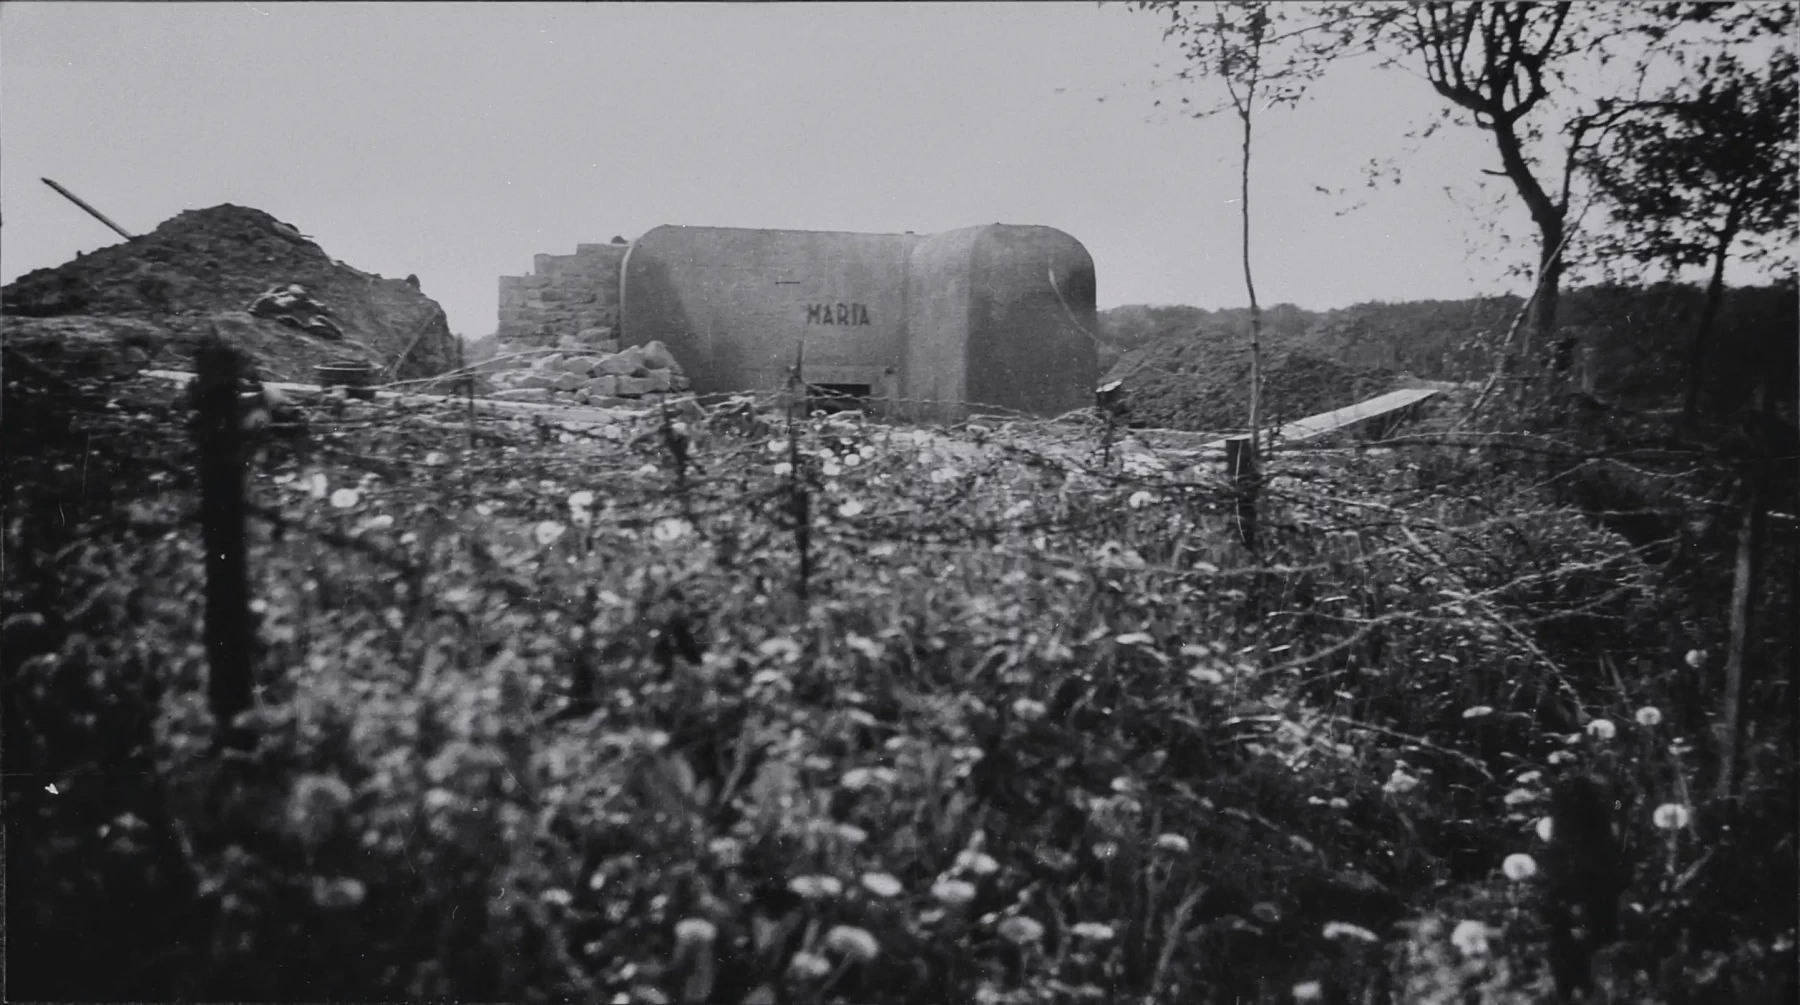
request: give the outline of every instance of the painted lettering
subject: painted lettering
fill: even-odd
[[[838,302],[840,303],[806,304],[806,324],[841,325],[869,325],[873,323],[866,304]]]

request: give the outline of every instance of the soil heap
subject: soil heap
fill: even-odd
[[[456,346],[442,308],[406,279],[387,279],[335,261],[314,241],[263,211],[228,204],[180,213],[149,233],[78,257],[56,268],[33,271],[0,290],[7,347],[35,355],[33,347],[68,356],[70,351],[96,360],[113,348],[139,365],[185,368],[195,342],[214,330],[252,357],[266,379],[312,381],[311,366],[327,362],[375,363],[385,380],[434,375],[455,366]]]
[[[1247,422],[1250,355],[1247,335],[1223,326],[1203,326],[1186,334],[1166,336],[1124,355],[1102,381],[1122,380],[1131,423],[1148,427],[1223,433],[1243,428]],[[1324,357],[1288,340],[1275,338],[1264,341],[1263,423],[1280,424],[1361,401],[1393,389],[1398,375],[1386,369],[1356,367]]]

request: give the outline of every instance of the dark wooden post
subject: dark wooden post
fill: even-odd
[[[236,717],[251,707],[253,633],[250,618],[246,544],[245,455],[239,398],[241,360],[235,351],[218,340],[216,335],[197,350],[193,433],[198,447],[202,504],[203,540],[206,551],[206,601],[204,635],[209,664],[208,701],[215,724],[215,746],[246,749],[254,737],[234,724]]]
[[[1246,546],[1254,551],[1257,546],[1257,501],[1259,478],[1255,453],[1250,436],[1226,439],[1226,463],[1233,487],[1240,533]]]

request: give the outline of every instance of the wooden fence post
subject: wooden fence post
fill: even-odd
[[[1245,546],[1254,551],[1257,547],[1257,500],[1259,484],[1257,461],[1251,437],[1245,436],[1226,439],[1226,464],[1232,483],[1240,532]]]
[[[246,539],[246,481],[244,439],[239,400],[241,361],[237,353],[215,336],[197,350],[193,434],[198,447],[206,569],[204,638],[208,659],[208,700],[215,727],[215,748],[248,749],[254,736],[234,723],[237,716],[251,707],[253,632],[250,619]]]

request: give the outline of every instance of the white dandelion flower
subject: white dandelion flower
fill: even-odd
[[[1657,828],[1665,830],[1678,830],[1687,827],[1691,819],[1691,812],[1686,805],[1671,803],[1665,803],[1657,807],[1653,812],[1653,823]]]
[[[1044,928],[1042,924],[1027,916],[1015,915],[1002,920],[996,930],[1004,938],[1018,946],[1036,942],[1044,935]]]
[[[680,540],[688,535],[692,529],[691,525],[685,520],[678,518],[666,518],[656,522],[652,528],[652,536],[654,540],[663,543],[670,543]]]
[[[973,899],[977,891],[974,885],[966,881],[954,879],[943,879],[936,882],[931,889],[932,896],[941,903],[949,905],[958,905],[966,903]]]
[[[533,531],[533,536],[539,546],[547,547],[552,544],[564,534],[566,527],[562,524],[555,521],[546,520],[536,524]]]
[[[788,886],[790,890],[808,900],[814,900],[838,896],[842,891],[841,881],[829,875],[808,875],[796,877],[788,882]]]
[[[823,941],[827,947],[848,957],[864,962],[872,961],[878,955],[879,944],[872,934],[862,928],[845,925],[836,925],[828,931]]]
[[[1537,875],[1538,867],[1535,861],[1530,855],[1522,853],[1514,853],[1505,858],[1502,865],[1503,873],[1511,880],[1515,882],[1523,882]]]
[[[1464,920],[1457,925],[1451,935],[1451,943],[1466,957],[1476,957],[1488,955],[1489,950],[1488,940],[1492,931],[1486,924],[1475,920]]]
[[[1379,942],[1379,937],[1374,932],[1361,926],[1345,922],[1334,921],[1328,923],[1323,927],[1322,934],[1325,939],[1330,940],[1345,938],[1371,943]]]

